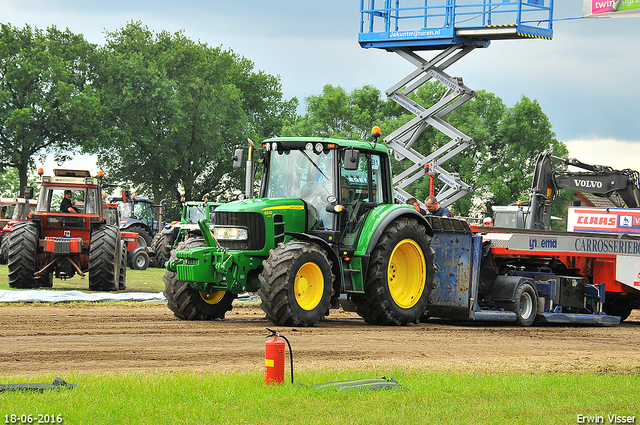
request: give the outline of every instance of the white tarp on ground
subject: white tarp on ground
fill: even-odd
[[[162,292],[156,293],[126,292],[128,293],[111,293],[105,292],[87,293],[75,290],[65,291],[43,290],[0,290],[0,303],[19,302],[50,302],[54,303],[61,302],[118,302],[122,301],[137,302],[158,302],[165,303],[168,302]],[[260,302],[260,298],[256,295],[248,293],[244,293],[239,295],[235,302]]]
[[[162,292],[156,293],[126,292],[128,293],[111,293],[105,292],[87,293],[75,290],[65,291],[43,290],[0,290],[0,302],[51,302],[55,303],[60,302],[115,302],[122,301],[145,302],[167,302]]]

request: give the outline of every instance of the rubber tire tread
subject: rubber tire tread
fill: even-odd
[[[8,258],[8,279],[10,288],[23,289],[40,288],[45,283],[35,277],[37,262],[39,231],[39,227],[35,223],[26,221],[16,224],[12,230],[12,236],[9,241]]]
[[[169,260],[171,253],[170,242],[162,232],[158,232],[154,237],[151,243],[151,247],[155,254],[155,255],[151,260],[151,267],[165,268],[166,264]]]
[[[121,238],[119,228],[113,225],[104,225],[96,228],[91,232],[89,266],[89,290],[98,291],[117,291],[119,287],[119,283],[121,248]]]
[[[402,326],[412,323],[419,323],[421,318],[426,318],[429,299],[434,285],[433,279],[435,267],[435,252],[431,246],[431,239],[427,234],[425,228],[414,219],[405,217],[394,221],[385,229],[370,256],[370,262],[365,283],[364,293],[353,294],[351,300],[356,306],[357,312],[367,323],[384,326],[395,325]],[[388,288],[387,267],[392,251],[401,240],[409,238],[423,246],[423,250],[427,271],[427,275],[424,289],[419,301],[409,309],[403,309],[396,305],[391,296]]]
[[[516,301],[512,303],[506,303],[505,308],[507,310],[515,313],[517,317],[516,321],[516,325],[526,327],[532,325],[535,320],[537,312],[537,293],[534,287],[529,283],[521,283],[516,292],[515,299]],[[520,309],[520,302],[521,294],[524,292],[525,288],[529,291],[533,303],[532,307],[533,311],[530,317],[525,319],[521,316]]]
[[[150,235],[142,226],[138,225],[133,225],[128,228],[123,230],[123,231],[130,232],[134,232],[136,233],[144,239],[146,244],[146,247],[150,247],[152,243],[152,239]],[[139,243],[137,247],[140,247]]]
[[[0,264],[7,264],[8,258],[8,252],[10,240],[10,232],[1,232],[2,234],[2,239],[0,245]]]
[[[136,252],[132,258],[131,264],[129,265],[132,270],[145,270],[149,267],[150,261],[149,257],[146,251],[141,250],[141,251]],[[146,258],[142,266],[139,266],[138,263],[137,258],[141,256],[143,257],[147,257]]]
[[[304,242],[294,241],[286,244],[279,244],[275,249],[271,249],[269,256],[263,263],[263,271],[259,276],[261,287],[258,293],[261,299],[261,308],[266,313],[267,319],[277,325],[284,326],[314,326],[323,318],[330,307],[333,283],[336,277],[332,272],[332,264],[325,251],[315,244]],[[293,287],[298,268],[294,269],[296,263],[308,258],[312,254],[317,254],[321,256],[326,264],[319,264],[325,278],[323,296],[317,307],[310,311],[306,311],[298,307],[293,292]]]
[[[167,299],[167,305],[177,318],[184,320],[209,320],[224,319],[227,312],[233,309],[232,302],[238,296],[231,292],[227,292],[221,301],[215,304],[209,304],[204,301],[198,291],[192,288],[188,282],[184,281],[179,281],[175,272],[167,270],[163,276],[163,280],[165,284],[164,294]],[[207,246],[202,238],[190,238],[189,240],[179,243],[175,250],[171,251],[170,261],[176,260],[176,251],[188,250],[193,248]]]
[[[120,270],[118,284],[118,291],[126,290],[126,284],[127,262],[127,242],[121,241],[122,248],[121,249]]]

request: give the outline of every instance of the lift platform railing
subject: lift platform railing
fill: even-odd
[[[452,44],[475,44],[485,47],[490,40],[517,38],[552,38],[553,0],[361,0],[360,10],[361,18],[359,41],[364,48],[409,47],[428,49],[441,49]]]

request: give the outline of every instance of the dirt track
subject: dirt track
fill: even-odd
[[[640,373],[640,312],[634,311],[629,320],[616,327],[605,328],[583,327],[537,327],[523,328],[507,325],[456,323],[434,320],[422,324],[403,327],[377,327],[367,325],[354,313],[335,312],[315,328],[279,328],[266,321],[260,307],[237,304],[224,321],[206,322],[179,321],[165,305],[133,305],[101,304],[84,306],[62,305],[49,306],[37,305],[0,305],[0,375],[61,374],[68,372],[113,372],[167,369],[201,369],[227,371],[263,371],[266,327],[275,328],[292,342],[295,369],[326,368],[360,368],[397,365],[442,371],[460,371],[550,373],[567,372]]]

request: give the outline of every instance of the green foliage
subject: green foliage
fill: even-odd
[[[4,173],[0,174],[0,197],[16,197],[20,192],[19,185],[20,187],[18,172],[17,168],[6,168]]]
[[[607,415],[636,416],[639,406],[634,390],[640,382],[639,376],[615,375],[504,375],[440,373],[416,369],[382,368],[343,371],[329,370],[320,372],[306,370],[295,375],[298,384],[266,385],[256,357],[256,369],[250,372],[222,373],[218,370],[202,371],[166,371],[89,374],[72,373],[61,377],[68,382],[81,384],[71,389],[48,390],[43,393],[31,392],[10,392],[2,394],[3,415],[61,415],[64,423],[119,424],[272,424],[387,424],[394,425],[410,423],[443,424],[526,424],[577,423],[578,415],[607,417]],[[314,384],[350,379],[377,378],[382,376],[393,377],[407,390],[349,391],[313,388]],[[52,382],[55,374],[43,376],[2,376],[2,383]],[[179,368],[184,366],[178,361],[173,366]]]
[[[341,87],[335,87],[331,85],[325,85],[321,95],[312,95],[304,99],[307,109],[306,114],[284,128],[282,132],[282,136],[312,136],[329,137],[353,140],[364,140],[369,139],[371,128],[375,125],[389,119],[400,116],[402,109],[394,102],[381,100],[381,92],[369,84],[348,93]]]
[[[33,156],[51,152],[58,161],[64,161],[77,149],[94,136],[95,123],[98,102],[89,83],[92,75],[91,64],[95,46],[87,42],[82,35],[75,35],[68,30],[62,31],[53,26],[44,31],[27,25],[22,29],[6,24],[0,24],[0,172],[10,167],[18,170],[20,194],[27,181],[28,171],[34,167]]]
[[[484,207],[490,210],[492,205],[506,205],[521,199],[528,199],[535,163],[539,153],[548,150],[559,156],[566,156],[567,150],[551,130],[551,124],[538,103],[523,96],[515,106],[509,108],[494,94],[479,90],[474,98],[444,117],[445,121],[473,139],[473,144],[467,149],[440,165],[449,172],[460,174],[462,180],[471,186],[475,191],[474,195],[463,198],[451,206],[457,215],[467,216]],[[307,113],[282,131],[284,135],[320,136],[354,139],[368,138],[371,127],[377,124],[382,128],[383,136],[388,135],[415,117],[393,101],[382,101],[380,92],[369,85],[348,93],[342,88],[326,85],[321,95],[306,97]],[[448,136],[432,127],[428,127],[412,147],[424,157],[452,141]],[[437,83],[426,83],[409,96],[419,104],[427,108],[440,101],[445,94],[445,88]],[[409,186],[408,191],[420,199],[425,199],[429,192],[429,178],[423,178]],[[404,171],[410,164],[392,159],[394,175]],[[436,179],[436,194],[443,184]]]
[[[123,185],[130,183],[141,192],[151,193],[156,203],[166,197],[174,208],[182,195],[188,200],[217,199],[233,187],[240,187],[244,173],[232,171],[231,160],[234,146],[246,144],[247,137],[262,138],[279,133],[283,121],[291,115],[297,106],[297,100],[283,101],[279,79],[261,72],[253,73],[253,63],[233,53],[188,39],[182,32],[154,34],[139,22],[131,22],[122,29],[107,34],[107,44],[101,51],[96,83],[105,109],[102,140],[92,148],[110,179]]]

